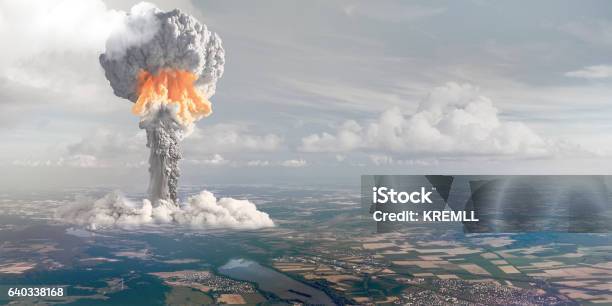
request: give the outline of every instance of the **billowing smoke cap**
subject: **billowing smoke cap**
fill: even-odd
[[[160,69],[177,69],[191,72],[198,77],[195,86],[208,98],[214,95],[217,80],[222,76],[225,62],[222,42],[218,35],[210,31],[193,17],[184,13],[177,9],[169,12],[163,12],[150,3],[140,3],[132,8],[121,27],[112,32],[107,41],[105,53],[100,55],[100,62],[105,71],[105,75],[114,91],[115,95],[135,102],[138,98],[137,79],[138,74],[143,69],[155,75]]]

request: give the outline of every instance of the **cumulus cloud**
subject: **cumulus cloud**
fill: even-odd
[[[72,155],[67,158],[60,158],[59,165],[61,166],[65,164],[69,166],[81,168],[102,168],[107,166],[98,160],[97,157],[91,155],[77,154],[76,155]]]
[[[535,157],[546,156],[568,147],[568,145],[544,139],[523,123],[503,120],[499,117],[499,112],[490,99],[480,94],[479,89],[468,84],[447,83],[443,86],[435,88],[420,104],[415,113],[407,114],[398,107],[390,108],[383,112],[377,120],[368,124],[361,124],[352,120],[346,121],[333,133],[313,134],[303,138],[299,150],[307,152],[344,152],[356,150],[404,153],[421,153],[441,155],[505,155]]]
[[[319,134],[313,134],[302,139],[302,143],[300,150],[307,152],[339,152],[350,151],[364,146],[362,135],[363,127],[354,120],[348,120],[339,127],[334,135],[326,132]]]
[[[588,66],[578,70],[566,72],[564,75],[568,77],[578,78],[591,79],[597,79],[608,78],[612,77],[612,65],[596,65],[594,66]]]
[[[56,211],[56,217],[68,223],[81,225],[93,230],[108,228],[135,228],[145,226],[156,226],[165,224],[183,226],[195,229],[227,228],[232,229],[255,229],[273,227],[275,224],[268,214],[258,210],[255,204],[247,200],[240,200],[232,198],[217,198],[210,191],[203,191],[198,194],[190,197],[178,206],[161,201],[160,205],[153,205],[149,200],[145,199],[140,203],[131,201],[118,192],[111,193],[100,199],[84,198],[86,197],[77,198],[75,202]]]
[[[110,95],[100,86],[103,79],[98,73],[99,67],[96,57],[104,48],[105,41],[110,32],[125,19],[125,12],[108,9],[103,0],[51,0],[42,2],[31,0],[9,0],[0,2],[0,40],[11,43],[5,47],[0,58],[0,87],[3,91],[0,95],[0,125],[15,125],[22,122],[35,120],[33,114],[37,114],[49,117],[50,102],[56,107],[77,105],[86,101],[106,101]],[[79,108],[79,117],[86,113],[109,111],[109,106],[102,103],[90,103],[87,108]],[[75,109],[62,109],[62,113],[69,114]]]
[[[249,160],[251,161],[247,161],[246,165],[249,167],[265,167],[270,166],[270,162],[266,160]]]
[[[437,160],[410,159],[406,160],[399,160],[395,159],[391,156],[382,154],[372,154],[368,156],[370,160],[373,164],[378,166],[385,165],[413,166],[429,166],[438,164]]]
[[[188,163],[207,165],[228,165],[232,163],[226,158],[224,153],[257,152],[270,152],[278,149],[282,143],[282,138],[273,133],[259,134],[249,131],[249,127],[242,124],[218,124],[204,128],[194,127],[190,138],[186,139],[187,144],[185,150],[193,157],[184,161]],[[141,163],[133,162],[145,152],[142,145],[146,143],[145,133],[142,131],[127,133],[112,128],[100,127],[82,137],[81,140],[68,144],[65,148],[68,156],[83,155],[93,156],[109,165],[116,165],[118,161],[124,166],[126,158],[133,159],[128,163],[128,167],[142,167]]]
[[[0,39],[6,42],[10,41],[10,48],[5,48],[0,59],[0,80],[6,81],[6,86],[21,91],[21,95],[31,97],[30,91],[41,90],[45,97],[44,109],[48,110],[49,99],[61,103],[80,101],[71,97],[81,97],[80,102],[102,95],[106,92],[101,90],[102,86],[97,57],[104,49],[106,39],[110,33],[120,27],[126,17],[125,12],[109,9],[102,0],[52,0],[41,2],[29,0],[20,1],[9,0],[0,2]],[[86,111],[97,106],[93,102],[90,107],[80,111]]]
[[[293,159],[276,161],[262,160],[229,160],[225,158],[219,154],[215,154],[209,158],[194,160],[193,158],[185,161],[198,165],[220,166],[241,167],[279,167],[298,168],[307,166],[307,161],[303,159]]]
[[[0,38],[6,42],[10,41],[11,47],[3,49],[3,55],[0,59],[0,67],[19,63],[22,60],[44,53],[52,53],[88,51],[94,53],[102,52],[107,37],[122,21],[125,17],[125,13],[108,9],[102,0],[52,0],[43,2],[31,0],[23,0],[13,1],[0,1],[0,12],[2,12],[0,20]]]
[[[258,152],[268,152],[277,150],[281,145],[283,141],[281,137],[275,134],[269,133],[261,135],[251,132],[248,126],[241,124],[217,124],[213,126],[203,128],[195,127],[190,137],[184,141],[188,144],[186,148],[202,153],[245,152],[243,151]]]
[[[388,165],[393,163],[393,158],[390,156],[382,154],[372,154],[374,155],[369,155],[369,158],[372,163],[376,165]]]
[[[279,167],[297,168],[304,167],[308,165],[307,161],[303,159],[291,159],[289,160],[278,161],[258,160],[253,160],[247,161],[245,165],[249,167],[276,167],[281,166]]]
[[[11,164],[15,166],[26,167],[38,168],[36,167],[63,167],[86,168],[104,168],[108,166],[99,160],[95,156],[84,154],[76,154],[74,155],[70,155],[66,157],[61,157],[55,160],[48,159],[48,160],[21,159],[15,160]]]
[[[98,128],[92,133],[88,134],[79,141],[68,145],[67,148],[68,152],[73,155],[80,154],[92,155],[101,158],[113,158],[126,155],[126,154],[143,151],[142,146],[147,141],[143,132],[131,134],[127,134],[109,129],[105,128]]]
[[[286,160],[281,162],[280,165],[284,167],[297,168],[306,166],[307,164],[306,160],[302,159],[289,159],[291,160]]]
[[[215,154],[209,158],[201,159],[189,159],[185,161],[196,164],[211,165],[216,166],[225,165],[231,162],[225,158],[221,155],[219,154]]]

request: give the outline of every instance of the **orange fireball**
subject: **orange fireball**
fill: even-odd
[[[211,104],[204,95],[194,86],[197,76],[190,72],[182,70],[168,69],[161,69],[156,75],[142,69],[138,75],[138,84],[137,82],[139,96],[131,111],[137,115],[143,115],[152,107],[158,106],[158,104],[168,105],[169,104],[176,104],[178,108],[177,114],[180,121],[184,124],[189,124],[212,113]]]

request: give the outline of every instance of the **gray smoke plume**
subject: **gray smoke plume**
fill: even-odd
[[[146,146],[150,148],[149,165],[149,169],[150,177],[148,189],[151,201],[156,204],[161,198],[178,204],[177,195],[178,179],[180,175],[179,161],[182,157],[180,149],[180,143],[185,133],[184,127],[180,125],[169,108],[165,107],[161,107],[158,111],[148,116],[139,123],[140,128],[146,130],[147,140]]]
[[[178,163],[182,157],[179,144],[184,135],[184,130],[172,114],[172,111],[163,108],[167,107],[161,107],[161,109],[146,117],[141,120],[139,125],[141,129],[145,129],[147,137],[147,145],[150,149],[149,164],[150,179],[149,186],[149,191],[150,199],[153,203],[157,203],[161,199],[170,200],[174,203],[178,203],[177,187],[180,174]]]
[[[169,12],[163,12],[147,2],[135,6],[126,17],[123,26],[112,33],[107,41],[105,53],[100,55],[100,63],[105,71],[105,75],[116,95],[134,102],[138,100],[138,75],[142,70],[154,74],[166,68],[191,72],[197,77],[194,85],[203,96],[210,98],[215,92],[217,80],[223,75],[224,51],[219,36],[211,32],[193,17],[184,13],[177,9]],[[139,128],[147,130],[147,145],[150,149],[150,182],[149,187],[150,199],[154,204],[163,199],[177,204],[177,185],[180,172],[178,165],[181,156],[179,144],[183,137],[189,134],[192,123],[178,120],[176,106],[162,106],[150,108],[142,116]]]

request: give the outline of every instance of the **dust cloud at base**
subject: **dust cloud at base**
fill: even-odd
[[[74,203],[61,208],[56,212],[56,217],[61,220],[86,227],[91,230],[97,230],[111,228],[120,228],[125,229],[155,226],[167,224],[196,229],[214,229],[221,228],[242,230],[266,228],[276,226],[268,214],[257,209],[255,204],[247,200],[240,200],[232,198],[217,198],[210,191],[203,191],[196,195],[188,197],[186,201],[177,205],[170,201],[160,200],[158,205],[153,205],[148,199],[144,199],[140,202],[132,201],[122,195],[118,190],[98,199],[83,197],[77,198]]]

